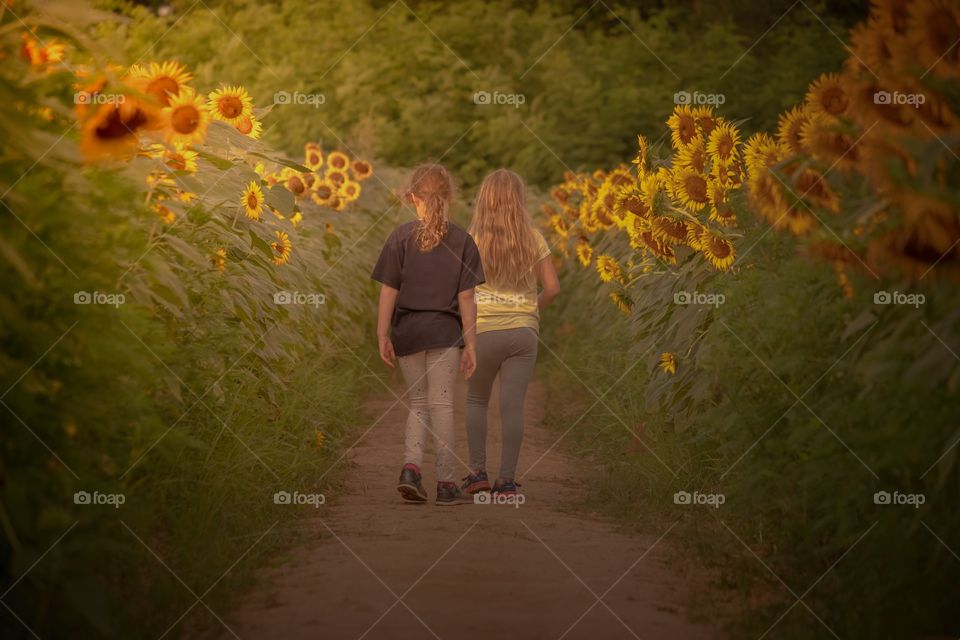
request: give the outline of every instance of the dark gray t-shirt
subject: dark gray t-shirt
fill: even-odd
[[[387,239],[371,277],[375,280],[396,289],[399,293],[391,324],[391,339],[398,357],[426,350],[463,346],[458,294],[485,281],[478,249],[472,237],[463,229],[451,223],[445,236],[438,246],[427,252],[421,252],[416,245],[416,231],[420,222],[414,221],[397,227]]]

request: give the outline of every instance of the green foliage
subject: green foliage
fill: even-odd
[[[397,166],[409,166],[430,158],[444,160],[467,185],[474,185],[493,167],[509,166],[540,187],[557,182],[563,171],[614,165],[632,156],[636,131],[655,138],[662,132],[662,115],[671,111],[676,90],[723,93],[727,100],[718,113],[753,114],[748,129],[772,128],[781,109],[801,99],[807,82],[825,69],[837,68],[846,51],[828,30],[845,35],[850,10],[838,18],[814,3],[810,10],[784,2],[744,7],[736,4],[636,8],[614,2],[590,6],[555,2],[391,3],[291,0],[278,4],[246,1],[226,3],[182,3],[173,15],[158,19],[143,8],[131,9],[132,23],[104,25],[103,36],[121,36],[130,58],[148,60],[178,59],[194,69],[201,84],[244,82],[258,105],[272,104],[276,91],[322,93],[327,101],[322,106],[283,105],[284,127],[267,126],[266,139],[295,154],[305,139],[322,139],[328,148],[346,147]],[[524,95],[523,105],[476,105],[473,96],[479,91]]]
[[[275,491],[328,492],[373,373],[356,351],[370,336],[374,289],[367,276],[376,242],[357,243],[384,234],[391,222],[388,187],[375,180],[352,209],[337,213],[305,203],[301,225],[292,227],[293,198],[282,187],[264,191],[285,217],[280,221],[265,209],[263,222],[245,219],[239,207],[241,190],[257,177],[249,165],[261,158],[287,163],[280,153],[215,122],[195,174],[172,173],[171,183],[147,181],[163,163],[144,156],[112,167],[86,168],[78,160],[70,74],[58,68],[33,69],[17,56],[21,28],[4,17],[0,45],[9,54],[0,77],[0,95],[13,96],[0,110],[0,132],[6,147],[0,162],[0,269],[5,287],[0,295],[0,413],[4,414],[0,450],[0,587],[4,637],[159,637],[205,591],[217,584],[204,601],[219,603],[265,554],[295,537],[291,524],[311,509],[273,503]],[[269,242],[277,229],[289,232],[294,247],[290,263],[277,268]],[[277,304],[276,294],[285,291],[326,295],[320,306]],[[121,506],[77,503],[76,492],[123,495]],[[162,194],[177,219],[166,225],[151,208]],[[226,250],[222,274],[210,259],[218,249]],[[189,204],[174,198],[184,188],[197,195]],[[68,31],[55,35],[83,43],[83,35]],[[382,180],[398,181],[388,170]]]
[[[572,435],[577,449],[604,462],[594,488],[598,508],[632,522],[681,522],[671,539],[685,540],[740,598],[755,602],[735,621],[735,635],[758,636],[775,623],[776,637],[810,638],[829,633],[800,605],[776,623],[795,599],[743,545],[747,545],[798,596],[815,585],[803,600],[840,637],[896,638],[917,635],[955,635],[959,628],[949,603],[957,601],[960,567],[950,550],[960,546],[955,505],[960,493],[956,447],[958,360],[949,350],[959,343],[955,285],[926,283],[920,290],[927,298],[921,307],[874,305],[875,291],[907,291],[905,284],[856,277],[854,298],[846,299],[830,268],[795,254],[794,241],[763,234],[764,227],[747,226],[743,247],[755,244],[749,263],[731,275],[708,276],[681,263],[675,273],[648,273],[627,288],[637,307],[631,319],[623,316],[596,291],[594,274],[573,266],[563,279],[564,300],[543,335],[566,365],[548,360],[555,397],[583,400],[561,403],[550,418],[561,431],[580,418]],[[674,504],[675,491],[722,493],[727,500],[718,510]],[[677,290],[722,294],[725,302],[715,308],[674,305],[672,295]],[[921,507],[874,504],[875,491],[924,494]],[[672,377],[655,367],[659,351],[678,351],[678,373]],[[604,404],[580,416],[595,400],[580,380],[604,395]]]

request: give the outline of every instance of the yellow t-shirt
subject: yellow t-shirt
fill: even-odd
[[[488,284],[477,285],[475,294],[477,305],[477,332],[512,329],[527,327],[539,332],[538,294],[536,280],[528,291],[523,292],[499,290]],[[538,262],[551,254],[550,248],[540,232],[533,230],[537,247]]]

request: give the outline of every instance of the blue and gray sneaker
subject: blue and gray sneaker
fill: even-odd
[[[494,485],[491,492],[495,494],[499,494],[505,496],[514,496],[518,493],[518,489],[521,485],[511,480],[498,480]]]
[[[491,487],[489,483],[486,471],[480,468],[476,473],[472,473],[465,477],[461,489],[468,494],[475,494],[484,491],[489,491]]]
[[[463,504],[472,501],[461,489],[455,482],[444,482],[442,481],[437,483],[437,494],[435,502],[436,506],[443,506]]]

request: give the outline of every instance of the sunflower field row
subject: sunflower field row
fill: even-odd
[[[0,135],[5,149],[0,162],[0,265],[5,285],[0,301],[2,439],[0,443],[0,568],[4,637],[159,637],[194,600],[189,592],[219,585],[208,597],[215,603],[245,571],[230,566],[240,557],[254,558],[294,536],[287,524],[303,512],[273,501],[274,491],[320,491],[330,486],[341,445],[372,374],[353,351],[370,330],[372,288],[361,285],[373,256],[352,248],[379,223],[389,226],[392,196],[370,162],[316,142],[305,143],[302,156],[291,158],[264,143],[260,133],[277,115],[257,106],[236,77],[214,86],[199,86],[187,66],[169,59],[119,65],[88,37],[82,23],[114,19],[108,15],[52,2],[41,14],[0,4]],[[126,598],[131,583],[143,597]]]
[[[651,144],[641,135],[633,166],[566,175],[544,205],[546,231],[561,254],[567,298],[551,324],[559,358],[576,365],[573,378],[559,366],[552,375],[557,398],[578,397],[584,383],[605,391],[603,406],[581,418],[590,427],[575,435],[579,447],[605,463],[596,487],[597,503],[617,518],[648,519],[653,509],[672,521],[682,514],[679,535],[753,605],[734,617],[739,633],[755,637],[774,627],[776,637],[820,637],[827,632],[814,615],[841,637],[951,636],[959,632],[954,611],[960,568],[952,551],[960,547],[960,522],[953,507],[960,494],[956,439],[960,359],[951,345],[960,344],[957,276],[960,265],[960,91],[960,53],[953,44],[960,29],[960,11],[953,3],[875,2],[868,19],[852,31],[846,64],[810,83],[805,100],[784,113],[775,132],[753,131],[705,107],[677,106],[667,121],[669,145]],[[684,510],[672,501],[675,491],[723,493],[727,501],[716,518]],[[925,495],[923,509],[884,509],[873,497],[882,491]],[[561,428],[594,402],[589,396],[573,409],[553,416]],[[815,614],[796,608],[784,584],[799,593],[816,584],[804,601]],[[606,307],[585,316],[583,305]],[[630,345],[611,352],[609,343]]]

